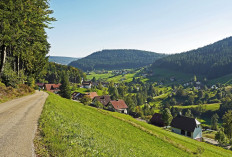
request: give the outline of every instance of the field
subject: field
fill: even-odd
[[[164,81],[162,82],[166,84],[165,85],[180,83],[185,83],[191,80],[192,78],[193,80],[193,75],[179,72],[160,68],[154,68],[152,69],[154,74],[152,75],[154,76],[148,77],[149,81]],[[172,82],[170,80],[171,76],[172,77],[173,77],[177,80]]]
[[[138,74],[140,71],[139,69],[138,71],[134,71],[134,72],[122,75],[123,74],[117,75],[115,75],[111,72],[113,71],[108,71],[108,73],[102,74],[97,74],[94,72],[90,72],[88,76],[87,74],[87,80],[89,80],[93,79],[94,76],[98,81],[99,79],[107,82],[111,82],[112,81],[116,83],[125,82],[131,82],[133,79],[133,77],[138,78]],[[141,77],[141,81],[145,82],[149,80],[148,79]]]
[[[218,83],[225,84],[227,85],[232,84],[232,74],[227,75],[223,76],[222,77],[211,80],[209,80],[209,84],[213,85]]]
[[[220,103],[215,103],[213,104],[203,104],[203,108],[207,111],[211,110],[209,111],[215,111],[219,109],[220,107]],[[197,108],[199,106],[197,105],[190,105],[188,106],[173,106],[175,107],[183,109]]]
[[[61,98],[51,93],[45,104],[39,123],[39,136],[37,136],[34,142],[36,146],[36,151],[38,155],[43,156],[124,156],[193,156],[197,155],[206,156],[231,156],[232,152],[221,148],[187,138],[143,122],[138,121],[127,115],[121,114],[114,112],[110,112],[103,110],[85,106],[77,102]]]

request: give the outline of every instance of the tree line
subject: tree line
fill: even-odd
[[[156,60],[166,55],[146,51],[136,50],[118,49],[120,50],[104,50],[97,52],[94,53],[86,57],[70,63],[69,65],[79,68],[85,71],[100,70],[112,70],[129,69],[142,67],[151,64]]]
[[[50,29],[49,24],[56,19],[50,16],[53,12],[49,7],[49,0],[1,0],[0,3],[0,52],[1,56],[0,63],[0,77],[3,83],[9,86],[15,86],[20,83],[24,83],[28,80],[33,79],[37,79],[42,78],[45,74],[43,72],[48,59],[46,57],[49,51],[50,46],[47,40],[47,35],[45,29]]]
[[[209,79],[215,78],[228,74],[232,73],[232,37],[230,37],[223,40],[219,41],[215,43],[198,49],[189,51],[184,53],[177,54],[168,56],[158,60],[152,65],[151,69],[157,68],[164,68],[177,71],[204,76]]]

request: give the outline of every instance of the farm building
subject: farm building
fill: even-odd
[[[196,140],[201,141],[202,137],[202,132],[201,123],[194,118],[187,117],[179,115],[173,119],[171,123],[172,131],[172,132],[189,137]]]
[[[98,101],[105,106],[107,106],[107,105],[111,100],[110,96],[108,95],[104,95],[102,96],[95,96],[93,100],[93,104],[95,104],[96,101]]]
[[[112,100],[114,101],[110,101],[108,104],[108,105],[109,110],[112,110],[120,113],[124,113],[127,114],[127,109],[128,107],[124,101],[125,100]]]
[[[164,122],[162,118],[162,114],[158,113],[155,113],[150,120],[150,123],[157,126],[164,127]]]
[[[95,99],[93,98],[99,95],[95,92],[90,92],[85,94],[87,95],[87,96],[91,98],[91,100]]]
[[[45,84],[45,89],[50,92],[58,94],[57,93],[61,90],[59,89],[61,85],[61,84]]]
[[[73,100],[78,100],[85,96],[87,94],[83,94],[79,92],[73,92],[71,95]]]

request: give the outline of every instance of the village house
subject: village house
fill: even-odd
[[[202,132],[201,123],[194,118],[187,117],[179,115],[173,119],[171,123],[172,131],[172,132],[189,137],[196,140],[201,141],[202,139]]]
[[[73,92],[71,95],[72,99],[75,100],[79,100],[85,96],[87,94],[83,94],[79,92]]]
[[[175,77],[171,77],[170,80],[170,81],[174,82],[172,81],[175,81]]]
[[[90,89],[92,85],[92,82],[90,81],[83,81],[82,83],[82,87],[85,88]]]
[[[93,104],[97,103],[95,102],[98,101],[106,107],[107,105],[111,100],[110,96],[108,95],[105,95],[101,96],[95,96],[92,102]]]
[[[87,96],[91,98],[91,100],[95,99],[93,98],[99,95],[95,92],[90,92],[85,94],[87,95]]]
[[[58,94],[57,93],[61,90],[59,89],[61,85],[61,84],[45,84],[45,89],[50,92]]]
[[[157,126],[164,127],[164,125],[165,127],[164,122],[162,118],[162,114],[158,113],[155,113],[150,120],[150,123]]]
[[[115,111],[120,113],[124,113],[127,114],[127,109],[128,107],[124,101],[125,100],[113,100],[109,102],[108,105],[107,104],[109,110]]]
[[[36,83],[36,84],[40,89],[44,89],[45,85],[44,83]]]

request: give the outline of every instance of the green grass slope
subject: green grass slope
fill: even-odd
[[[138,121],[127,115],[102,110],[83,105],[79,103],[61,98],[53,94],[51,94],[46,101],[39,123],[40,136],[37,136],[35,140],[36,150],[37,154],[44,156],[48,155],[53,156],[193,156],[197,155],[208,156],[231,156],[232,152],[218,147],[203,143],[169,132],[157,127]]]

